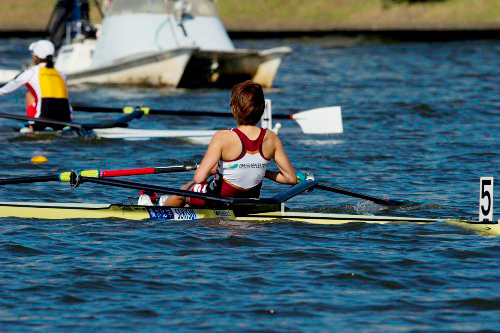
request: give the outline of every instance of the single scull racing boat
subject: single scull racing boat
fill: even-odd
[[[462,228],[474,230],[486,234],[500,236],[500,224],[482,223],[472,221],[452,219],[433,219],[392,216],[359,215],[345,214],[281,211],[274,211],[259,213],[235,214],[234,210],[210,209],[178,208],[159,206],[144,206],[117,204],[62,203],[12,202],[0,202],[0,217],[13,217],[57,220],[66,219],[103,219],[112,218],[130,220],[200,220],[223,219],[258,222],[284,222],[282,221],[332,225],[350,223],[371,223],[375,224],[398,223],[448,223]]]
[[[162,206],[142,206],[130,204],[55,203],[27,202],[0,202],[0,217],[32,218],[57,220],[64,219],[101,219],[110,218],[132,220],[197,220],[220,219],[260,222],[274,222],[287,221],[320,224],[340,224],[357,222],[382,224],[389,223],[448,223],[462,228],[471,229],[485,234],[500,235],[500,223],[480,222],[456,219],[436,219],[396,216],[356,215],[288,211],[285,206],[286,201],[302,193],[310,191],[316,188],[370,200],[377,203],[391,206],[404,205],[409,203],[397,200],[381,199],[346,190],[323,185],[313,180],[307,181],[290,187],[286,190],[270,198],[249,199],[245,198],[226,198],[176,189],[127,181],[106,179],[105,177],[110,177],[127,175],[150,174],[195,170],[197,166],[176,166],[173,167],[103,171],[96,170],[72,171],[54,175],[35,177],[25,177],[6,179],[0,179],[0,185],[54,181],[69,182],[74,189],[84,182],[134,189],[144,189],[157,192],[201,198],[205,199],[208,204],[206,208],[178,208]]]

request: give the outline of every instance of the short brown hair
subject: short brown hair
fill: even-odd
[[[263,91],[261,85],[250,80],[238,84],[233,87],[231,95],[230,107],[236,120],[238,125],[256,125],[262,117],[265,107],[265,103]]]

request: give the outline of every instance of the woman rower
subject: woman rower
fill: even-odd
[[[193,180],[185,185],[180,189],[226,197],[258,198],[264,177],[284,184],[296,184],[298,179],[294,169],[285,151],[281,141],[274,132],[256,126],[263,114],[265,106],[264,96],[261,85],[250,81],[246,81],[233,87],[230,102],[231,111],[239,127],[228,130],[217,131],[213,136],[202,161],[195,173]],[[193,206],[204,206],[206,202],[202,199],[172,195],[164,200],[160,200],[160,205],[176,207]],[[150,203],[149,197],[144,194],[139,198],[139,204],[146,205]],[[280,171],[270,171],[266,168],[272,159]],[[207,180],[211,174],[215,174],[212,179]]]
[[[54,68],[53,56],[55,51],[54,46],[50,41],[43,40],[30,44],[29,49],[32,54],[32,59],[35,65],[20,74],[0,89],[0,96],[5,95],[18,89],[24,84],[28,89],[25,98],[25,104],[27,111],[27,116],[33,118],[43,118],[67,122],[71,121],[71,109],[68,98],[66,82],[60,73]],[[30,121],[27,131],[42,130],[49,125],[40,123],[36,124]],[[61,129],[65,126],[55,125],[49,126],[56,130]]]

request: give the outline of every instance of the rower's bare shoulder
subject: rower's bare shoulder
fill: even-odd
[[[225,139],[232,136],[232,135],[236,135],[233,131],[229,130],[218,130],[213,136],[214,138],[221,139]]]
[[[235,133],[229,130],[218,130],[212,137],[211,142],[215,142],[220,143],[227,142],[232,136]]]
[[[268,130],[265,135],[264,140],[270,142],[274,143],[281,140],[279,138],[277,135],[274,131],[270,130]]]
[[[272,138],[275,139],[273,138],[278,138],[277,134],[272,130],[267,130],[266,133],[266,137]]]

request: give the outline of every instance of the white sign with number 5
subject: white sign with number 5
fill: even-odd
[[[493,219],[493,187],[494,181],[493,177],[480,177],[480,198],[479,217],[479,221],[487,221],[491,222]]]

